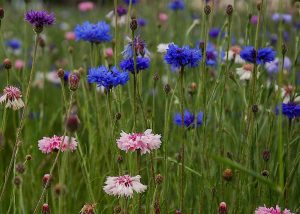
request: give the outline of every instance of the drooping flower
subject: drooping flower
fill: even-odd
[[[252,75],[253,69],[253,65],[251,64],[244,64],[242,67],[236,68],[236,71],[240,78],[240,80],[250,80]]]
[[[131,3],[133,5],[138,3],[140,1],[138,0],[124,0],[124,2],[128,5]]]
[[[144,133],[130,133],[128,134],[122,131],[121,136],[117,141],[118,148],[122,150],[127,152],[130,151],[140,151],[141,153],[142,154],[149,153],[153,150],[159,149],[162,142],[160,141],[161,135],[155,134],[153,134],[151,129],[147,129]]]
[[[136,63],[137,73],[150,67],[150,59],[147,57],[137,57],[136,60],[137,60]],[[130,73],[134,73],[134,59],[130,58],[129,59],[125,59],[120,62],[120,66],[122,70],[132,72]]]
[[[146,43],[145,41],[140,38],[140,36],[136,36],[133,41],[129,38],[126,39],[129,41],[122,52],[122,53],[124,59],[129,59],[134,57],[134,51],[136,54],[136,56],[140,56],[144,57],[145,56],[149,57],[150,55],[150,53],[147,48]]]
[[[38,146],[40,151],[41,149],[42,153],[52,153],[50,152],[61,150],[61,152],[67,151],[68,150],[73,151],[75,150],[77,146],[77,142],[75,138],[66,136],[58,136],[54,135],[53,137],[44,137],[40,140],[38,142]]]
[[[295,117],[300,117],[300,105],[298,105],[295,103],[282,103],[281,107],[282,109],[282,114],[286,116],[290,119],[297,118]],[[276,109],[276,113],[279,114],[280,109],[278,106]]]
[[[100,66],[96,68],[91,68],[87,77],[89,83],[96,83],[99,87],[102,86],[106,88],[107,89],[111,89],[119,85],[124,85],[129,79],[129,74],[126,72],[122,72],[117,69],[117,67],[113,67],[110,69],[104,66]]]
[[[24,107],[24,103],[22,99],[21,100],[22,96],[20,89],[16,87],[12,86],[6,86],[3,91],[3,94],[0,98],[0,103],[6,103],[5,107],[8,108],[12,108],[13,110],[17,110],[22,108]]]
[[[183,10],[185,7],[184,1],[182,0],[171,0],[170,4],[169,2],[169,7],[170,9],[175,11],[179,10]]]
[[[199,112],[197,116],[197,118],[195,118],[195,115],[189,111],[187,110],[185,110],[184,113],[184,126],[187,127],[196,127],[202,125],[203,121],[203,112]],[[174,123],[179,126],[182,126],[182,117],[181,113],[176,113],[174,117]]]
[[[272,16],[272,20],[275,22],[283,21],[283,22],[287,23],[291,23],[292,21],[292,15],[290,14],[286,14],[274,13]]]
[[[262,207],[258,207],[255,211],[255,214],[294,214],[291,211],[286,209],[281,212],[281,209],[277,204],[275,208],[271,207],[272,208],[267,208],[266,206]]]
[[[167,51],[164,58],[167,63],[172,66],[178,68],[183,67],[187,65],[191,67],[196,67],[198,66],[201,59],[202,58],[200,50],[196,49],[191,49],[190,47],[186,46],[180,47],[172,43],[170,44],[169,45]]]
[[[95,4],[93,2],[89,1],[85,1],[83,2],[82,2],[78,4],[78,8],[81,12],[85,12],[93,10],[95,8]]]
[[[81,25],[77,25],[75,28],[74,33],[75,31],[76,40],[80,40],[87,41],[93,43],[109,42],[112,38],[110,30],[110,27],[106,22],[102,21],[97,22],[99,23],[93,24],[87,21]]]
[[[240,54],[241,48],[238,46],[232,46],[228,52],[228,58],[229,61],[234,60],[234,63],[239,64],[243,64],[246,62],[241,58]],[[227,59],[227,55],[225,52],[223,59],[224,60],[226,60]]]
[[[133,196],[134,192],[138,193],[142,193],[143,192],[147,189],[147,185],[144,185],[140,182],[141,176],[139,175],[132,177],[128,175],[122,175],[124,176],[112,177],[108,176],[105,182],[105,186],[103,186],[103,190],[108,194],[113,196],[122,197],[127,197],[131,198]]]
[[[55,20],[55,18],[54,13],[49,13],[45,11],[38,11],[30,10],[25,13],[25,17],[24,18],[25,20],[36,28],[42,28],[45,26],[50,26],[54,24]]]
[[[275,60],[276,53],[273,49],[269,47],[263,48],[258,49],[257,53],[253,46],[246,46],[240,53],[241,57],[246,61],[251,63],[264,64],[268,62],[273,62],[271,61]]]

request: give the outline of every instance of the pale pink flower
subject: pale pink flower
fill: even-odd
[[[163,12],[159,13],[159,20],[162,22],[166,22],[168,19],[168,15],[165,13],[161,13]]]
[[[113,49],[111,48],[107,48],[105,49],[105,53],[104,53],[106,58],[112,58],[113,56]]]
[[[82,2],[78,4],[78,9],[83,12],[85,12],[93,10],[95,8],[95,4],[93,2],[89,1],[84,1],[86,2]]]
[[[0,98],[0,103],[6,103],[6,108],[12,108],[13,110],[17,110],[24,107],[24,103],[22,99],[21,100],[22,95],[20,89],[16,87],[12,86],[6,86],[3,91],[3,95]]]
[[[240,80],[250,80],[252,75],[253,69],[253,65],[251,64],[244,64],[242,67],[236,68],[236,71],[240,78]]]
[[[70,151],[74,151],[75,150],[77,146],[77,142],[75,138],[66,136],[65,137],[61,136],[57,136],[55,135],[52,137],[44,137],[40,140],[38,142],[38,146],[40,151],[41,149],[42,153],[50,153],[54,151],[58,151],[59,149],[63,152],[67,150],[68,148]]]
[[[23,69],[25,64],[23,60],[19,59],[18,58],[15,62],[15,68],[18,70],[22,70]]]
[[[76,38],[75,33],[72,31],[68,31],[70,32],[66,32],[65,35],[65,39],[69,41],[74,41]]]
[[[150,151],[154,150],[159,148],[161,144],[161,135],[153,134],[151,129],[147,129],[144,133],[130,133],[128,134],[123,131],[122,130],[121,136],[117,141],[118,148],[122,150],[127,152],[129,151],[133,151],[140,150],[141,154],[150,153]]]
[[[239,64],[243,64],[246,62],[241,58],[240,54],[241,48],[240,46],[232,46],[229,51],[226,53],[225,54],[223,58],[225,60],[227,60],[227,54],[228,52],[228,60],[230,61],[234,60],[234,63]]]
[[[120,197],[129,197],[131,198],[133,196],[134,192],[139,193],[140,193],[144,192],[147,188],[147,186],[140,183],[141,176],[139,175],[132,177],[128,175],[122,175],[124,176],[114,177],[107,177],[106,181],[105,182],[105,186],[103,186],[103,189],[107,194]]]
[[[267,208],[266,206],[262,207],[258,207],[255,212],[255,214],[294,214],[289,210],[285,209],[282,213],[281,210],[281,209],[277,204],[275,208],[271,207],[272,208]]]

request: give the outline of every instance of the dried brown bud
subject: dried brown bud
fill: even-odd
[[[210,5],[206,5],[204,8],[204,12],[207,16],[210,15],[211,11],[211,9]]]
[[[33,158],[32,157],[29,153],[28,155],[26,155],[25,159],[27,160],[25,161],[29,161]]]
[[[135,31],[137,29],[138,23],[137,25],[137,20],[135,16],[132,16],[131,18],[130,27],[131,31]]]
[[[119,155],[117,159],[117,161],[120,165],[123,161],[123,156],[121,155]]]
[[[261,5],[260,1],[257,5],[257,10],[260,11],[261,11],[262,7],[262,3]]]
[[[22,182],[22,178],[20,176],[16,176],[14,179],[14,184],[17,186],[15,187],[19,187],[20,186]]]
[[[94,214],[95,212],[95,210],[96,204],[92,204],[88,203],[84,205],[80,212],[80,214]]]
[[[12,64],[11,62],[10,59],[6,58],[5,60],[4,58],[3,64],[5,69],[9,70],[10,68],[11,70]]]
[[[114,208],[114,214],[118,214],[121,213],[122,210],[120,205],[116,205]]]
[[[269,177],[269,171],[267,170],[263,170],[261,173],[261,175],[265,177]]]
[[[119,112],[115,114],[115,118],[117,121],[121,119],[121,113]]]
[[[43,177],[42,182],[43,180],[43,185],[46,186],[47,184],[47,187],[50,186],[52,180],[52,176],[49,174],[45,174]]]
[[[4,9],[2,8],[0,8],[0,20],[4,18]]]
[[[166,94],[169,94],[171,91],[171,86],[168,84],[167,83],[164,87],[164,90]]]
[[[254,104],[252,107],[252,111],[253,113],[257,113],[259,110],[258,105]]]
[[[158,185],[162,183],[164,179],[162,175],[161,174],[157,174],[159,175],[156,175],[155,180],[156,184],[158,184]]]
[[[155,81],[158,81],[159,80],[159,76],[158,73],[155,73],[153,77],[154,82]]]
[[[264,150],[262,154],[263,160],[267,162],[270,158],[270,151],[266,149],[267,150]]]
[[[60,185],[59,183],[54,186],[54,191],[57,196],[60,196],[66,193],[66,189],[67,190],[65,185],[61,184]]]
[[[38,43],[41,48],[43,48],[47,45],[46,44],[45,40],[41,37],[38,38]]]

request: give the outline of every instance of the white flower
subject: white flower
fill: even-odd
[[[157,52],[160,53],[166,53],[169,45],[169,43],[160,43],[157,47]]]
[[[140,183],[140,180],[141,176],[139,175],[132,177],[128,175],[122,175],[124,176],[114,177],[107,177],[106,182],[105,180],[105,185],[103,189],[107,194],[119,197],[132,197],[134,192],[139,193],[140,193],[144,192],[147,188],[148,187]]]
[[[253,70],[253,65],[251,64],[244,64],[242,67],[236,68],[236,71],[240,78],[240,80],[250,80]]]

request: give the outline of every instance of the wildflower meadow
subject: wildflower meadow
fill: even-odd
[[[66,0],[1,0],[0,5],[0,204],[0,214],[75,214],[256,214],[298,214],[300,210],[300,0],[100,0],[96,1]]]

